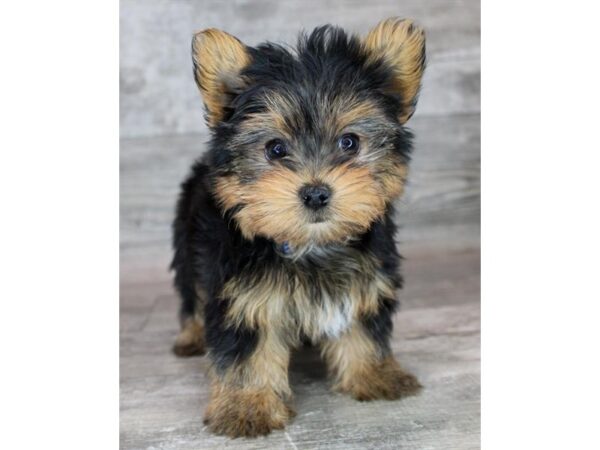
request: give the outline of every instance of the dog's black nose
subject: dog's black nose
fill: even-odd
[[[311,185],[306,185],[298,192],[305,206],[310,208],[316,210],[325,206],[328,204],[331,194],[330,190],[327,186],[321,185],[317,186]]]

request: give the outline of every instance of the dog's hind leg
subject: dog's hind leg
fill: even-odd
[[[205,291],[200,284],[199,278],[196,272],[194,255],[195,245],[193,241],[195,217],[197,208],[193,205],[197,202],[198,192],[197,186],[201,177],[198,175],[186,181],[182,186],[182,192],[178,202],[176,216],[173,226],[173,247],[175,251],[171,267],[175,272],[174,285],[179,294],[181,301],[179,316],[181,329],[173,347],[174,353],[179,356],[188,356],[201,355],[205,353],[204,308],[207,299]]]
[[[187,305],[185,300],[183,300],[180,315],[181,329],[177,337],[173,346],[173,351],[177,356],[184,357],[203,355],[206,351],[205,336],[204,313],[203,315],[204,299],[201,292],[197,292],[192,300],[195,304],[192,309]]]

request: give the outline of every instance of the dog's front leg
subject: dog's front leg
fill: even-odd
[[[289,349],[280,337],[275,327],[268,330],[255,330],[254,338],[256,342],[254,347],[249,355],[237,355],[227,368],[220,367],[215,363],[214,378],[211,390],[211,398],[205,414],[204,422],[212,432],[232,437],[264,435],[275,429],[282,429],[295,413],[291,407],[291,392],[288,381]],[[211,348],[211,355],[215,360],[220,356]]]
[[[338,338],[326,341],[321,349],[330,372],[333,376],[335,381],[334,389],[349,394],[357,400],[395,399],[414,394],[421,388],[419,381],[411,374],[403,370],[389,350],[389,335],[381,334],[382,329],[370,330],[368,325],[357,320],[347,331]]]

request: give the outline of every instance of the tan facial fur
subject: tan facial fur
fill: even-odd
[[[318,125],[323,147],[315,159],[304,157],[299,145],[302,130],[308,127],[294,96],[279,92],[267,96],[268,110],[250,115],[242,124],[238,134],[232,138],[232,145],[243,148],[244,160],[239,163],[243,170],[217,178],[215,194],[222,207],[229,209],[239,205],[244,205],[234,216],[244,236],[250,239],[257,235],[270,238],[280,243],[286,241],[295,246],[340,242],[368,230],[372,223],[383,215],[388,204],[402,194],[407,173],[406,161],[400,158],[388,147],[379,148],[376,142],[371,142],[369,137],[392,134],[396,125],[392,124],[373,100],[357,98],[353,93],[341,94],[332,97],[317,95],[315,112],[320,116],[313,119]],[[301,202],[298,193],[304,185],[325,184],[332,190],[331,201],[324,221],[315,223]],[[280,163],[269,163],[265,158],[263,141],[247,144],[247,137],[258,131],[266,136],[277,136],[289,143],[291,160],[296,164],[294,170]],[[357,134],[361,140],[360,152],[344,164],[334,163],[334,157],[341,155],[335,145],[339,136],[349,132]],[[244,170],[256,178],[243,182]]]
[[[286,241],[295,246],[305,245],[309,243],[319,244],[340,241],[367,230],[371,223],[384,213],[386,198],[382,191],[385,187],[374,181],[368,168],[354,168],[341,166],[323,171],[317,175],[300,174],[282,167],[271,170],[254,183],[243,185],[234,178],[220,178],[217,183],[217,196],[225,208],[230,208],[240,203],[246,206],[234,215],[244,235],[249,238],[260,235],[269,237],[280,243]],[[326,222],[310,223],[308,214],[297,195],[300,188],[312,181],[329,185],[333,193]]]

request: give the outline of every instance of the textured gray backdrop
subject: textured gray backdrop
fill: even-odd
[[[445,1],[437,0],[375,1],[359,0],[287,0],[222,1],[214,0],[195,1],[191,0],[121,0],[120,78],[121,82],[121,136],[128,137],[200,132],[204,129],[200,99],[192,79],[190,45],[193,32],[210,27],[222,28],[251,46],[265,40],[294,42],[299,29],[309,30],[318,25],[332,23],[362,34],[382,19],[391,16],[411,17],[417,20],[426,28],[429,63],[416,116],[437,116],[458,113],[472,113],[480,111],[480,55],[479,2],[472,0]]]

